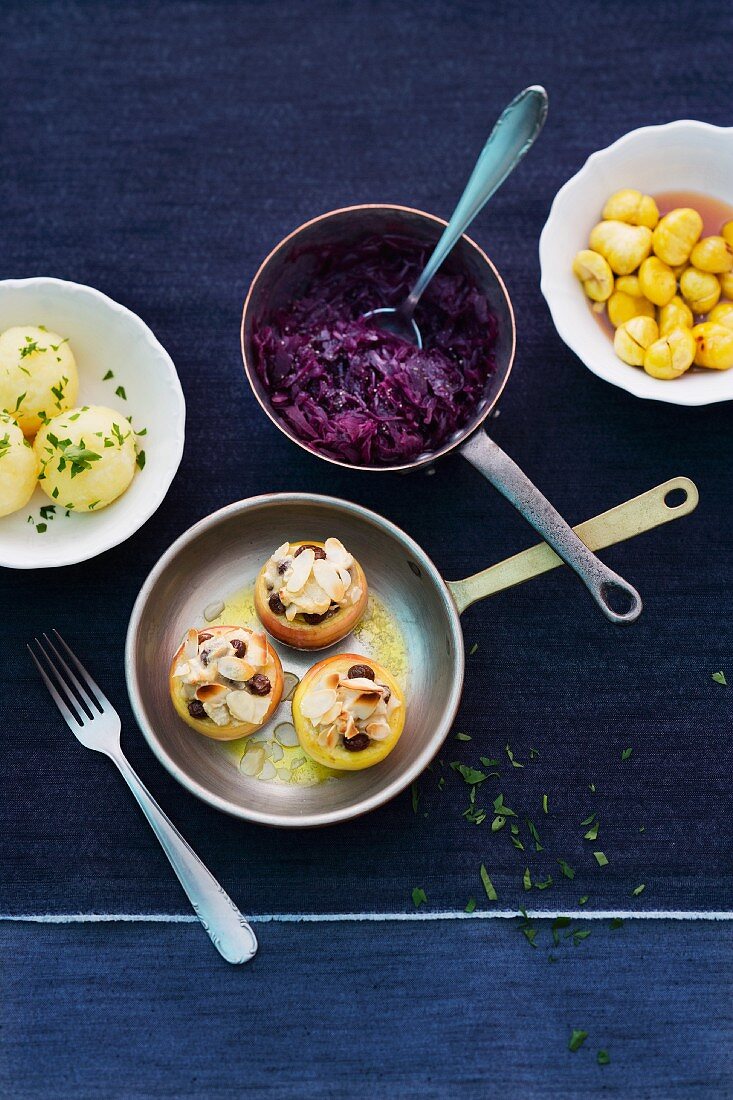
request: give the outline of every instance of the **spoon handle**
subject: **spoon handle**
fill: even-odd
[[[505,109],[493,129],[479,156],[471,176],[449,222],[422,273],[400,310],[407,317],[411,317],[418,302],[427,286],[449,253],[483,207],[527,152],[540,132],[547,116],[548,100],[545,88],[534,84],[518,94]]]

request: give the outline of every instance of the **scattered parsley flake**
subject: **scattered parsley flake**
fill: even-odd
[[[40,513],[43,520],[53,519],[56,510],[54,505],[47,506],[42,506],[40,509]]]
[[[609,926],[611,930],[616,930],[622,927],[624,922],[622,918],[618,917],[614,917],[611,921]]]
[[[115,389],[115,394],[123,400],[127,400],[126,393],[124,387],[120,385]]]
[[[547,877],[543,880],[535,880],[534,885],[538,890],[544,890],[548,888],[553,885],[553,879],[551,875],[547,875]]]
[[[580,822],[581,826],[586,826],[591,825],[594,821],[596,817],[596,812],[594,812]]]
[[[610,1064],[610,1056],[607,1050],[600,1049],[597,1053],[597,1062],[599,1066],[605,1066]]]
[[[579,905],[584,905],[588,902],[589,898],[589,895],[585,895],[580,898],[579,899]]]
[[[419,800],[420,797],[419,792],[419,787],[417,781],[414,781],[411,786],[411,795],[412,809],[414,814],[418,814]]]
[[[568,1045],[568,1049],[572,1052],[577,1052],[582,1045],[587,1040],[588,1034],[586,1031],[579,1029],[573,1029]]]
[[[27,391],[18,396],[13,412],[18,412],[22,403],[26,396]]]
[[[136,464],[140,470],[144,469],[146,461],[146,455],[144,450],[137,451],[136,460]]]
[[[515,835],[511,835],[510,838],[515,848],[519,850],[524,851],[525,847],[523,843],[519,837]]]
[[[499,766],[500,762],[498,759],[481,756],[480,759],[481,764],[485,767],[490,768],[494,767]]]
[[[37,342],[27,335],[25,338],[26,341],[25,345],[19,348],[20,356],[21,360],[37,352],[40,353],[47,351],[48,348],[40,347]]]
[[[473,655],[477,652],[478,648],[478,643],[474,643],[471,648],[469,652],[469,656]]]
[[[472,737],[470,735],[460,732],[455,734],[455,740],[466,742],[471,741]]]
[[[498,896],[494,886],[484,864],[481,864],[480,871],[481,880],[488,899],[491,901],[498,901]]]
[[[416,909],[419,909],[421,905],[427,902],[427,897],[424,890],[418,886],[412,889],[412,900]]]
[[[500,793],[494,801],[493,805],[494,807],[494,812],[499,815],[506,817],[515,817],[517,816],[515,812],[504,804],[503,799],[503,794]]]
[[[107,371],[103,377],[104,381],[112,379],[114,375],[112,370],[107,370]]]
[[[469,898],[464,910],[465,913],[470,914],[474,912],[477,906],[476,900],[473,896]]]
[[[633,747],[628,747],[622,750],[621,757],[622,761],[628,760],[631,756],[633,751]]]
[[[596,784],[593,783],[589,784],[589,790],[593,793],[595,793],[596,790],[595,785]]]
[[[532,747],[530,747],[530,759],[534,759],[539,758],[539,754],[540,755],[538,751]]]
[[[561,869],[562,875],[570,880],[574,879],[576,873],[574,868],[572,868],[564,859],[558,859],[557,861]]]
[[[600,868],[609,864],[608,859],[602,851],[594,851],[593,854]]]
[[[561,929],[567,928],[571,923],[571,919],[566,916],[558,916],[553,922],[551,927],[554,946],[558,946],[560,942],[560,937],[559,933]]]
[[[535,843],[535,850],[539,852],[544,850],[537,830],[533,822],[528,817],[525,820],[530,833]]]
[[[505,747],[505,750],[512,766],[516,768],[524,768],[524,764],[521,763],[515,760],[514,755],[508,743]]]
[[[584,838],[588,840],[595,841],[598,836],[599,826],[599,822],[597,819],[584,835]]]
[[[36,526],[36,530],[38,533],[42,533],[46,532],[47,528],[47,523],[37,523]]]
[[[531,890],[532,886],[532,881],[530,872],[529,868],[525,868],[523,876],[523,886],[525,891]]]
[[[450,767],[461,775],[466,783],[472,786],[479,784],[484,781],[487,777],[486,773],[462,764],[456,760],[450,763]]]
[[[641,884],[634,888],[632,892],[632,896],[638,896],[642,894],[645,889],[645,884]]]
[[[544,814],[548,814],[548,795],[543,793],[542,798],[542,806]]]
[[[591,929],[579,929],[574,931],[572,936],[573,944],[575,947],[591,934]]]
[[[723,671],[720,671],[712,673],[712,680],[719,684],[723,686],[727,686],[727,681],[725,675]]]
[[[142,428],[144,429],[137,430],[135,434],[140,437],[148,435],[147,434],[147,428]]]

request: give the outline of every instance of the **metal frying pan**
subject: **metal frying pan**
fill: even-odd
[[[328,244],[356,242],[366,237],[402,234],[434,247],[446,224],[441,219],[416,209],[387,205],[363,205],[336,210],[309,221],[284,238],[262,264],[253,281],[244,304],[241,329],[241,344],[245,373],[261,407],[279,429],[300,447],[331,463],[359,470],[412,470],[428,464],[457,448],[522,514],[584,582],[604,614],[615,623],[633,622],[643,610],[639,592],[605,565],[574,535],[573,531],[519,467],[481,428],[502,392],[512,367],[516,344],[516,329],[511,301],[501,277],[489,258],[471,239],[463,235],[444,264],[445,271],[466,272],[486,295],[498,322],[499,335],[495,351],[496,367],[484,398],[475,411],[473,419],[438,450],[423,454],[413,461],[389,467],[361,467],[320,453],[299,438],[273,409],[256,368],[252,336],[254,321],[261,321],[305,292],[312,278],[314,263],[312,249]]]
[[[132,612],[126,642],[126,677],[134,713],[150,746],[168,771],[193,793],[211,805],[241,818],[272,825],[298,827],[328,824],[360,815],[388,801],[421,773],[439,749],[450,730],[460,700],[464,673],[464,650],[459,615],[470,604],[563,564],[544,542],[467,579],[447,583],[419,545],[390,521],[360,506],[324,496],[293,493],[258,496],[229,505],[194,525],[168,549],[145,581]],[[407,719],[405,729],[394,751],[380,765],[311,787],[265,782],[244,775],[222,745],[192,731],[174,712],[168,693],[168,664],[186,628],[204,623],[203,609],[246,586],[252,586],[260,567],[278,544],[297,538],[325,538],[331,534],[339,537],[363,565],[373,597],[392,614],[406,654]],[[699,497],[692,481],[678,477],[576,528],[585,545],[598,550],[692,512]],[[357,633],[328,650],[309,655],[274,643],[286,669],[301,676],[311,664],[332,652],[360,652],[379,660],[381,653]],[[274,723],[288,719],[287,704],[282,705]]]

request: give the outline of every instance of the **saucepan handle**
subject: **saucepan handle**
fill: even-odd
[[[621,616],[607,608],[603,600],[596,595],[593,584],[604,585],[607,573],[615,580],[618,575],[607,569],[592,552],[628,539],[693,511],[699,500],[697,488],[690,479],[678,476],[572,529],[568,528],[574,542],[579,543],[590,559],[601,568],[593,573],[592,584],[584,574],[585,562],[578,557],[571,561],[558,548],[558,544],[550,539],[466,579],[448,583],[460,613],[475,602],[555,568],[565,561],[579,573],[608,617],[618,622],[631,621],[639,615],[641,602],[636,591],[618,578],[619,583],[637,598],[630,613]],[[509,499],[513,499],[503,486],[496,485]],[[544,535],[543,529],[531,518],[530,522]]]

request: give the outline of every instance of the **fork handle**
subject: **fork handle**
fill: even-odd
[[[258,946],[253,930],[230,898],[182,836],[155,800],[120,750],[109,755],[117,766],[150,824],[193,907],[195,913],[216,948],[226,961],[235,964],[247,963],[255,954]]]

